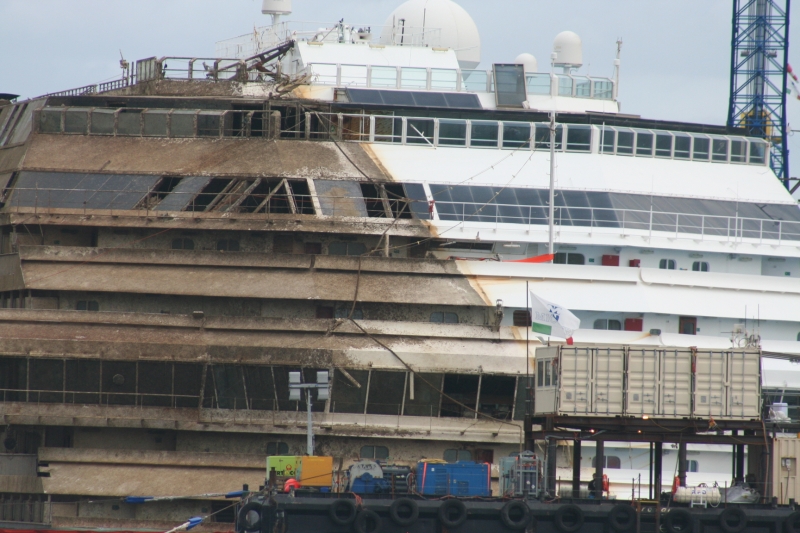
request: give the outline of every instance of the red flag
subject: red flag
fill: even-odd
[[[522,259],[506,261],[509,262],[535,263],[542,263],[551,262],[554,258],[554,254],[545,254],[537,256]]]

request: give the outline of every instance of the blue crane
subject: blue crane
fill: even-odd
[[[733,0],[733,21],[730,96],[728,119],[728,128],[744,128],[748,134],[770,141],[769,163],[776,175],[788,189],[790,184],[787,140],[786,105],[788,65],[788,45],[790,0]]]

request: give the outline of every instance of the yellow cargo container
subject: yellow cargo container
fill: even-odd
[[[325,456],[301,456],[297,478],[303,487],[331,487],[333,480],[333,457]]]
[[[278,477],[296,477],[301,457],[299,456],[269,456],[266,460],[266,479],[269,479],[270,471],[274,468]]]

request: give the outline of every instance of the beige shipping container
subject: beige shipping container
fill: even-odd
[[[698,350],[695,355],[694,417],[707,418],[711,417],[720,418],[727,414],[728,406],[727,400],[729,377],[729,353],[726,351]]]
[[[659,414],[661,387],[659,376],[659,370],[660,360],[658,351],[651,348],[639,348],[631,347],[628,353],[626,402],[626,411],[627,415],[644,416],[652,416]]]
[[[800,480],[798,476],[798,459],[800,459],[800,440],[793,435],[791,438],[775,438],[773,449],[774,459],[772,463],[772,495],[778,497],[780,505],[788,505],[789,499],[800,500]]]
[[[761,358],[759,352],[740,350],[734,350],[729,353],[729,380],[727,418],[759,419],[761,415]]]
[[[625,347],[600,347],[592,349],[592,361],[593,369],[591,377],[592,401],[592,414],[613,416],[625,414],[623,401],[624,391]]]
[[[660,360],[659,369],[660,392],[658,416],[670,418],[683,418],[692,416],[691,379],[692,363],[691,350],[682,348],[673,348],[669,349],[657,349],[658,355]]]

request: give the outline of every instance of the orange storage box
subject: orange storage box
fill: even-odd
[[[301,456],[297,477],[303,487],[331,487],[333,480],[333,457],[327,456]]]

